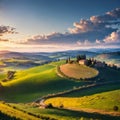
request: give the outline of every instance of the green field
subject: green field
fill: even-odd
[[[93,109],[108,111],[114,111],[113,108],[114,106],[118,106],[119,109],[120,107],[120,101],[119,103],[120,95],[120,89],[118,90],[116,90],[108,92],[100,93],[89,96],[79,97],[71,97],[73,98],[67,97],[59,97],[53,98],[46,100],[46,104],[52,103],[54,105],[52,106],[59,107],[62,103],[64,107],[67,108],[79,110],[82,108],[88,108],[92,110]],[[118,110],[119,112],[120,110],[120,109]]]
[[[40,97],[50,94],[56,93],[59,92],[70,89],[74,88],[72,87],[75,86],[80,86],[86,84],[86,83],[81,82],[77,82],[69,80],[64,78],[60,78],[56,73],[56,63],[51,63],[42,66],[36,67],[30,69],[24,70],[17,72],[16,71],[15,77],[13,80],[6,82],[2,82],[3,87],[0,91],[2,91],[1,94],[1,98],[6,101],[11,102],[31,102],[39,98]],[[58,64],[62,64],[62,62],[58,62]],[[64,86],[64,87],[61,86],[65,85]]]
[[[71,77],[69,78],[81,79],[92,78],[98,75],[99,72],[98,71],[94,69],[84,65],[74,64],[63,64],[65,65],[61,65],[60,68],[61,72],[66,76]]]

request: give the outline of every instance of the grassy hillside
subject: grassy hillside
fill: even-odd
[[[98,68],[99,72],[99,78],[100,78],[104,81],[115,81],[120,80],[120,70],[115,70],[111,68],[106,68],[108,67],[104,68]]]
[[[95,94],[90,96],[78,97],[72,97],[74,98],[66,97],[60,97],[48,99],[46,102],[46,104],[51,103],[55,106],[58,107],[59,107],[62,103],[64,107],[67,108],[79,110],[82,108],[96,109],[100,110],[109,111],[114,111],[113,108],[114,106],[118,106],[119,109],[120,107],[120,101],[119,103],[120,95],[120,89],[118,90],[117,90],[106,92]],[[120,109],[117,110],[120,111]]]
[[[60,68],[61,72],[67,76],[73,78],[78,79],[82,78],[83,79],[87,78],[91,78],[95,77],[98,73],[98,71],[94,69],[84,65],[74,64],[63,64],[65,65],[61,65]]]
[[[45,95],[51,94],[66,90],[74,88],[72,87],[75,86],[79,86],[85,84],[87,84],[86,83],[71,81],[67,79],[61,78],[56,74],[56,65],[58,64],[62,64],[63,62],[59,61],[61,62],[52,63],[37,67],[32,68],[30,69],[24,70],[20,72],[16,72],[15,77],[13,80],[6,82],[2,83],[3,87],[4,88],[0,89],[1,94],[1,98],[4,100],[11,102],[29,102],[39,98]],[[63,86],[64,84],[64,88]]]

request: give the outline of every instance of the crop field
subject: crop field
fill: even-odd
[[[96,70],[92,68],[88,67],[84,65],[74,64],[64,64],[66,65],[61,65],[60,68],[61,72],[67,76],[73,78],[78,79],[82,78],[83,79],[88,78],[92,78],[98,75],[99,72]]]

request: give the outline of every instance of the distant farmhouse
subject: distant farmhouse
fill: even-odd
[[[91,65],[95,67],[105,67],[106,65],[106,63],[104,62],[98,61],[92,58],[88,59],[87,60],[85,55],[82,55],[82,58],[80,55],[79,59],[80,58],[78,61],[79,64],[81,65],[85,65],[90,66]]]
[[[83,60],[79,60],[79,64],[82,65],[90,66],[91,65],[95,67],[105,67],[106,65],[106,63],[104,62],[99,61],[92,59],[81,59]]]
[[[88,60],[84,59],[85,60],[79,60],[79,64],[82,65],[88,65]]]

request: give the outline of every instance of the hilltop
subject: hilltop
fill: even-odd
[[[60,69],[63,74],[68,77],[71,78],[79,79],[79,80],[92,78],[98,75],[99,72],[93,68],[83,65],[76,64],[72,63],[74,64],[65,64],[60,66]]]

